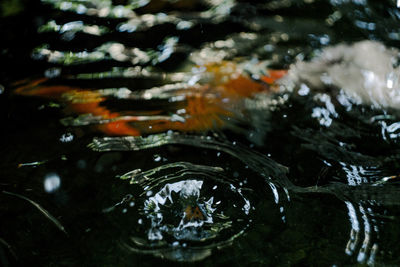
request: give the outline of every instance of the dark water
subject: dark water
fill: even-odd
[[[389,47],[399,48],[400,33],[398,27],[400,12],[395,1],[338,0],[324,1],[150,1],[42,1],[11,1],[7,8],[2,4],[0,56],[1,153],[0,170],[0,266],[148,266],[172,264],[216,266],[228,264],[235,266],[325,266],[362,265],[399,266],[400,201],[399,172],[399,109],[340,102],[340,95],[332,88],[305,94],[283,92],[274,94],[252,96],[223,107],[230,112],[220,111],[218,102],[208,101],[204,113],[189,113],[191,94],[210,84],[216,88],[223,78],[207,79],[208,73],[224,73],[224,67],[237,66],[254,79],[248,86],[266,86],[257,78],[267,69],[287,69],[297,60],[308,60],[320,54],[322,48],[344,42],[351,43],[363,40],[377,41]],[[216,65],[204,71],[209,61]],[[48,79],[33,86],[42,76]],[[40,93],[47,88],[54,94]],[[114,129],[114,120],[121,123]],[[17,93],[25,85],[27,90]]]

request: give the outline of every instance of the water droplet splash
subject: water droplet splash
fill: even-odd
[[[240,186],[237,178],[229,176],[222,168],[202,165],[197,165],[186,162],[178,162],[164,165],[144,172],[133,171],[125,174],[119,178],[130,180],[130,183],[139,185],[143,191],[135,200],[135,205],[130,205],[130,202],[124,201],[119,202],[111,209],[107,210],[113,218],[126,232],[120,239],[121,244],[126,250],[165,257],[177,261],[197,261],[209,256],[214,248],[228,245],[244,233],[251,223],[254,201],[254,196],[248,196]],[[135,221],[140,225],[127,227],[131,222]]]
[[[61,179],[59,175],[55,173],[50,173],[45,176],[44,183],[44,188],[47,193],[53,193],[57,191],[60,187],[61,185]]]

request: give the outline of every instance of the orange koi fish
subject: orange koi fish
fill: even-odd
[[[188,205],[184,211],[185,217],[184,217],[186,221],[190,221],[195,220],[204,221],[205,219],[203,214],[199,207],[197,206],[192,207],[191,205]]]
[[[14,92],[19,95],[28,96],[44,97],[56,100],[65,104],[67,112],[78,115],[77,124],[81,125],[94,124],[96,128],[107,135],[120,136],[137,136],[171,130],[185,132],[202,132],[217,128],[223,128],[227,123],[227,118],[233,118],[244,99],[261,92],[273,92],[277,90],[274,82],[285,75],[288,71],[280,70],[271,70],[257,82],[238,69],[234,63],[228,62],[224,62],[217,64],[207,64],[202,77],[210,77],[206,83],[198,83],[194,85],[176,89],[171,93],[170,98],[180,99],[169,105],[175,105],[176,112],[172,115],[164,115],[164,110],[135,110],[135,106],[129,111],[114,111],[107,107],[104,102],[110,97],[105,91],[88,88],[82,88],[60,84],[54,84],[55,80],[44,78],[18,84]],[[144,101],[148,100],[145,92],[140,95]],[[141,97],[136,94],[136,99]]]

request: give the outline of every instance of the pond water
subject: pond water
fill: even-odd
[[[399,32],[400,3],[393,0],[378,1],[358,0],[290,0],[276,1],[212,0],[168,1],[124,0],[68,1],[56,0],[20,1],[1,4],[0,32],[2,36],[0,59],[1,160],[0,165],[0,266],[141,266],[170,265],[217,266],[229,264],[233,266],[323,266],[362,265],[399,266],[400,202],[400,105]]]

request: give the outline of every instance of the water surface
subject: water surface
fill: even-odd
[[[400,13],[395,1],[150,1],[71,1],[43,0],[25,3],[14,10],[2,8],[0,31],[4,38],[1,45],[0,98],[2,131],[0,189],[0,264],[6,266],[22,265],[55,266],[123,266],[185,263],[189,265],[219,266],[225,264],[237,266],[258,265],[284,266],[301,265],[398,265],[399,200],[399,112],[397,106],[372,103],[359,103],[343,93],[347,83],[340,88],[324,84],[316,89],[300,83],[290,90],[282,90],[277,80],[298,61],[308,61],[321,55],[326,47],[368,40],[383,44],[391,51],[392,69],[398,68],[398,53],[399,39],[398,21]],[[396,88],[398,75],[394,72],[386,77],[386,85]]]

